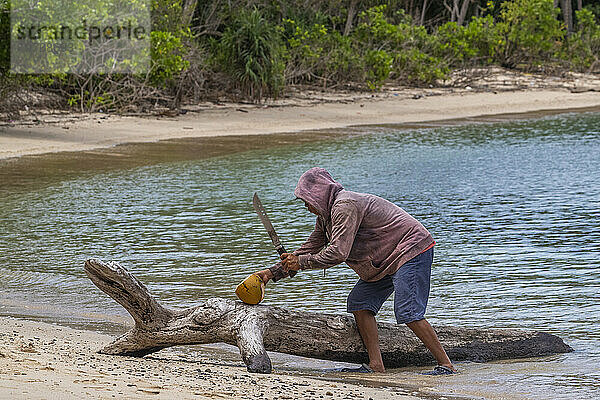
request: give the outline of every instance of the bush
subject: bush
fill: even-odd
[[[183,32],[179,35],[166,31],[151,31],[151,82],[155,85],[172,85],[174,80],[182,72],[189,67],[189,63],[185,58],[186,50],[182,41],[184,36],[189,36],[189,32]]]
[[[282,32],[287,45],[286,54],[286,81],[295,82],[301,82],[320,83],[324,85],[350,81],[362,81],[364,77],[363,61],[356,51],[350,38],[342,35],[337,31],[327,29],[324,24],[317,23],[307,26],[287,18],[284,22]]]
[[[287,45],[287,77],[292,81],[314,82],[318,81],[334,83],[353,82],[366,85],[372,90],[379,89],[388,79],[401,80],[406,83],[430,83],[447,75],[448,68],[445,62],[434,53],[440,47],[434,36],[428,34],[425,28],[413,25],[409,18],[401,12],[396,13],[397,24],[390,23],[386,14],[387,7],[383,5],[370,8],[359,14],[357,26],[349,36],[344,36],[339,32],[328,28],[323,24],[303,25],[291,19],[284,20],[283,32]]]
[[[438,79],[444,78],[449,70],[445,61],[435,55],[439,45],[435,37],[428,34],[424,27],[413,25],[408,17],[404,17],[402,22],[395,24],[389,23],[384,14],[386,5],[371,8],[360,14],[360,22],[353,35],[356,42],[356,48],[364,53],[367,69],[366,73],[368,78],[378,77],[377,81],[367,80],[370,86],[379,86],[383,83],[382,78],[389,59],[394,59],[391,65],[390,78],[408,83],[431,83]],[[378,55],[379,60],[375,62],[374,55]]]
[[[386,6],[382,5],[373,7],[359,14],[359,22],[354,33],[354,36],[356,40],[369,48],[376,48],[380,50],[386,50],[397,51],[410,48],[417,48],[420,50],[427,50],[434,42],[433,37],[429,35],[424,27],[413,25],[409,17],[404,16],[398,24],[393,24],[388,21],[385,15]]]
[[[570,36],[566,42],[566,47],[563,56],[569,62],[570,66],[576,69],[585,71],[591,68],[599,62],[600,52],[600,26],[596,23],[597,18],[590,9],[585,8],[576,12],[577,30]]]
[[[471,21],[465,26],[460,26],[454,22],[448,22],[437,29],[436,36],[439,42],[439,46],[440,56],[444,58],[450,66],[460,67],[467,63],[487,64],[492,61],[492,49],[494,45],[498,40],[492,15],[488,15],[484,17],[473,17]]]
[[[500,21],[496,25],[496,33],[499,39],[493,50],[495,58],[502,66],[513,68],[522,63],[530,64],[552,60],[558,52],[565,35],[565,29],[561,22],[557,19],[559,11],[554,5],[553,0],[515,0],[501,3]]]
[[[367,69],[366,84],[372,90],[380,88],[383,83],[388,79],[393,68],[394,61],[394,57],[383,50],[368,50],[365,56],[365,62]]]
[[[584,8],[591,12],[595,15],[596,24],[600,24],[600,4],[598,3],[594,4],[587,4]]]
[[[220,68],[230,76],[246,97],[256,101],[261,101],[263,97],[268,96],[277,97],[281,92],[284,86],[284,65],[282,57],[282,47],[280,35],[275,26],[268,22],[256,8],[251,11],[240,10],[234,17],[231,23],[224,32],[220,40],[214,43],[213,48],[215,60]]]

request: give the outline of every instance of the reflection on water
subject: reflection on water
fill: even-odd
[[[174,307],[193,305],[213,296],[234,298],[233,289],[248,273],[277,261],[276,254],[251,206],[252,192],[258,191],[283,242],[289,249],[299,245],[314,225],[313,219],[291,193],[301,172],[317,164],[330,170],[348,189],[374,193],[394,201],[422,221],[438,241],[428,318],[434,323],[467,326],[533,328],[558,334],[576,349],[575,353],[541,361],[462,365],[464,374],[434,385],[438,390],[489,397],[566,398],[600,397],[600,273],[598,267],[600,235],[600,114],[577,114],[528,121],[404,130],[387,127],[356,128],[352,137],[341,140],[333,132],[328,141],[296,140],[291,135],[270,139],[248,139],[238,153],[227,154],[234,142],[184,142],[185,151],[169,158],[169,146],[145,148],[122,157],[84,153],[21,162],[18,181],[3,163],[0,212],[0,288],[1,292],[0,313],[10,313],[9,303],[51,304],[86,319],[85,314],[102,311],[119,317],[125,311],[95,288],[83,273],[83,261],[90,256],[123,262],[164,304]],[[302,273],[292,280],[268,285],[265,303],[312,311],[345,312],[345,298],[357,278],[349,268],[337,267],[325,272]],[[381,309],[380,320],[394,320],[390,301]],[[39,178],[40,164],[54,172]],[[415,371],[397,371],[399,380]],[[134,162],[119,164],[123,157],[132,157]]]

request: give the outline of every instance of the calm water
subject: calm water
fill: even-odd
[[[258,191],[282,240],[291,249],[299,245],[315,223],[313,218],[291,194],[302,171],[316,165],[327,168],[347,189],[374,193],[395,202],[420,220],[437,239],[428,319],[433,323],[465,326],[531,328],[558,334],[577,351],[541,360],[461,365],[463,373],[435,390],[495,398],[600,398],[600,113],[562,115],[535,120],[409,130],[381,126],[357,129],[372,134],[347,138],[263,148],[204,159],[166,162],[148,166],[94,170],[49,173],[48,178],[28,178],[19,185],[0,185],[0,313],[47,317],[58,322],[119,320],[124,310],[93,286],[83,273],[83,261],[89,257],[117,260],[134,272],[164,304],[175,307],[193,305],[213,296],[233,298],[236,284],[251,272],[278,259],[250,203],[253,192]],[[345,298],[357,278],[349,268],[341,266],[322,272],[301,273],[293,280],[269,285],[265,303],[312,311],[345,312]],[[380,320],[394,321],[390,300],[380,313]],[[398,379],[415,373],[409,370],[396,372]]]

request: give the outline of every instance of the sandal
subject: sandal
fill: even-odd
[[[374,371],[367,364],[363,363],[360,367],[356,368],[342,368],[338,371],[341,372],[362,373],[374,373]]]
[[[423,375],[432,375],[430,376],[447,375],[456,374],[457,372],[449,367],[443,366],[436,366],[433,370],[433,371],[423,373]]]

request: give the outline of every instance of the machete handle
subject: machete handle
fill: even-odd
[[[277,247],[277,250],[280,256],[287,252],[283,246],[284,245],[281,245]],[[298,271],[289,271],[289,277],[291,278],[295,276],[297,272]]]
[[[287,252],[283,246],[284,245],[281,245],[277,247],[277,250],[280,256]]]

